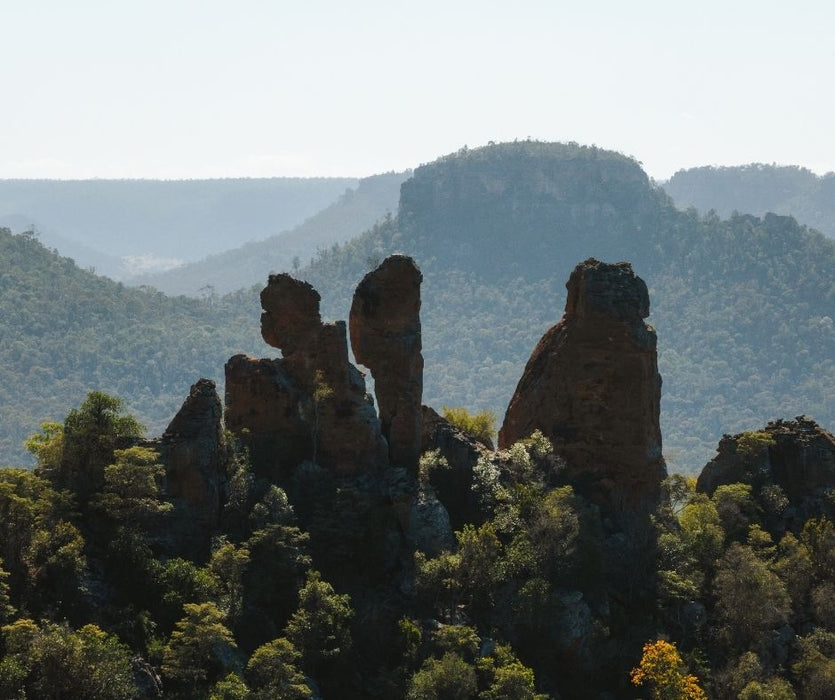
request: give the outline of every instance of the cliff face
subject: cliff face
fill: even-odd
[[[564,317],[542,337],[529,360],[509,406],[499,436],[499,448],[506,448],[538,429],[552,441],[556,452],[566,460],[566,479],[575,485],[576,490],[611,512],[645,510],[657,501],[660,481],[667,475],[662,455],[659,416],[661,379],[657,369],[656,334],[643,320],[650,313],[646,284],[636,276],[628,263],[606,264],[590,258],[576,267],[567,283],[568,295]]]
[[[711,495],[721,485],[739,482],[751,484],[755,495],[768,486],[779,486],[789,502],[789,509],[782,514],[787,521],[797,518],[800,523],[807,518],[825,513],[833,505],[829,502],[835,483],[835,437],[812,420],[803,415],[793,420],[780,420],[768,423],[762,430],[722,437],[716,455],[703,469],[697,481],[697,490]]]
[[[344,321],[324,325],[319,314],[319,295],[310,285],[284,274],[270,276],[268,284],[261,294],[262,307],[261,330],[266,342],[283,351],[282,359],[264,360],[235,356],[226,365],[226,424],[250,450],[254,471],[265,476],[277,476],[277,470],[291,469],[304,459],[311,459],[323,466],[345,474],[376,470],[387,463],[388,452],[373,405],[367,395],[363,376],[348,360],[347,342]]]
[[[422,275],[412,259],[402,255],[393,255],[364,277],[355,291],[349,319],[351,345],[357,361],[369,368],[373,376],[382,432],[388,442],[391,464],[405,468],[414,476],[421,450],[421,407],[423,380],[423,358],[421,353],[420,290]]]

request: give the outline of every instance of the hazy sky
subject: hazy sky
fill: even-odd
[[[0,176],[65,178],[362,175],[417,166],[466,145],[526,138],[592,143],[635,156],[659,180],[684,167],[757,161],[804,165],[820,173],[835,169],[835,3],[802,1],[563,1],[349,0],[258,1],[170,0],[0,0]]]

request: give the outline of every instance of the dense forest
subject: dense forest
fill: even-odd
[[[426,359],[426,400],[429,405],[460,405],[503,413],[526,360],[543,331],[558,320],[565,302],[564,280],[577,262],[593,256],[605,260],[628,260],[650,287],[651,320],[659,336],[659,366],[663,378],[662,421],[665,448],[671,468],[694,473],[707,461],[722,433],[745,430],[776,417],[810,414],[826,426],[835,423],[835,326],[835,244],[786,217],[736,215],[727,220],[676,209],[662,190],[653,187],[637,163],[621,155],[589,147],[524,142],[463,151],[418,169],[402,187],[399,215],[344,246],[323,252],[310,268],[301,272],[322,293],[326,311],[333,318],[346,318],[353,280],[389,252],[402,251],[414,256],[424,273],[424,352]]]
[[[0,354],[2,430],[0,434],[0,461],[6,464],[30,464],[23,450],[23,439],[42,421],[59,419],[91,390],[100,389],[123,397],[153,433],[163,429],[197,376],[217,376],[230,353],[238,351],[253,352],[264,345],[257,336],[258,309],[249,293],[204,299],[170,298],[151,288],[133,289],[78,268],[72,261],[44,248],[33,235],[14,235],[0,228]]]
[[[772,425],[724,439],[731,466],[707,471],[697,483],[676,475],[665,480],[653,512],[612,515],[588,500],[563,475],[563,462],[540,432],[502,452],[481,450],[468,488],[444,497],[443,478],[451,466],[437,449],[424,453],[414,476],[392,466],[382,473],[340,474],[307,461],[275,481],[254,470],[230,434],[216,433],[214,457],[223,486],[221,501],[200,511],[186,509],[172,487],[184,474],[165,442],[183,438],[184,423],[171,428],[162,442],[141,440],[139,426],[115,398],[94,391],[62,421],[45,425],[27,443],[39,462],[35,471],[0,469],[0,623],[0,696],[96,698],[329,698],[494,699],[641,697],[701,700],[708,697],[825,700],[835,694],[835,508],[832,501],[835,438],[810,423]],[[421,519],[404,526],[398,515],[407,493]],[[466,521],[452,506],[463,499],[476,504]],[[461,446],[475,443],[453,428],[451,440]],[[793,464],[779,461],[787,445],[796,455]],[[818,493],[812,472],[823,476],[828,486]],[[187,477],[192,492],[201,485]]]
[[[119,279],[160,266],[169,267],[178,262],[191,261],[290,229],[332,203],[349,188],[357,187],[357,180],[350,178],[247,178],[232,179],[172,181],[149,180],[0,180],[0,225],[19,232],[36,228],[47,245],[76,260],[82,268],[96,267],[100,273]]]
[[[29,234],[0,230],[0,273],[3,453],[12,464],[24,464],[15,448],[23,442],[35,469],[0,468],[0,697],[106,698],[597,698],[614,697],[827,699],[835,696],[835,438],[811,420],[765,421],[806,412],[829,427],[835,390],[834,244],[788,217],[681,213],[631,159],[591,147],[524,142],[459,152],[417,170],[402,186],[398,212],[345,245],[334,245],[297,273],[315,283],[329,316],[344,319],[357,281],[392,251],[409,252],[421,267],[425,404],[503,409],[536,340],[562,315],[568,271],[585,258],[628,259],[647,282],[663,383],[662,424],[670,474],[640,506],[597,501],[549,438],[538,432],[504,450],[492,450],[490,418],[449,409],[421,439],[425,450],[414,470],[393,463],[351,471],[325,465],[321,417],[342,415],[313,355],[293,360],[314,378],[288,419],[301,430],[307,453],[291,464],[285,454],[249,454],[247,431],[225,432],[214,384],[197,377],[217,377],[233,352],[275,357],[259,338],[257,288],[196,299],[167,297],[152,288],[132,289],[80,269]],[[698,480],[674,473],[682,463],[694,476],[729,432]],[[366,403],[371,396],[351,373],[345,383]]]
[[[680,207],[694,207],[704,212],[714,210],[724,218],[736,212],[760,215],[770,212],[792,216],[801,222],[820,231],[831,238],[835,237],[835,173],[818,176],[804,167],[750,164],[736,167],[701,167],[678,171],[671,179],[663,184],[665,190]]]

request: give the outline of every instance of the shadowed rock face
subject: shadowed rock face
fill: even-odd
[[[479,497],[473,489],[473,470],[481,456],[491,453],[483,444],[458,430],[429,406],[423,406],[422,448],[421,452],[438,449],[449,465],[449,470],[436,470],[431,477],[431,483],[440,500],[448,511],[453,527],[460,529],[466,523],[480,524],[486,518],[479,503]]]
[[[646,284],[635,275],[628,263],[606,264],[590,258],[576,267],[569,280],[565,316],[541,338],[529,361],[509,406],[499,436],[499,448],[506,448],[538,429],[551,440],[557,453],[567,461],[566,477],[578,491],[603,507],[604,512],[645,511],[657,501],[660,481],[667,475],[662,455],[659,417],[661,381],[657,368],[655,332],[642,320],[650,313]]]
[[[189,546],[208,549],[210,536],[219,522],[221,505],[225,496],[227,481],[227,454],[221,422],[222,408],[213,380],[201,379],[191,387],[189,395],[159,441],[159,448],[166,471],[166,493],[177,505],[175,516],[181,540],[187,541]]]
[[[275,479],[281,470],[288,471],[305,459],[313,459],[322,466],[347,474],[377,469],[387,464],[387,449],[372,402],[367,395],[363,376],[348,360],[345,322],[323,324],[319,312],[320,297],[313,287],[286,274],[270,275],[268,284],[261,294],[262,307],[261,330],[265,341],[283,352],[282,359],[264,360],[235,356],[226,364],[226,424],[250,450],[253,468],[257,475]]]
[[[362,280],[355,292],[349,318],[351,344],[357,361],[369,368],[374,379],[382,433],[388,441],[391,464],[405,468],[412,474],[416,474],[421,445],[423,364],[421,350],[420,297],[421,273],[411,258],[401,255],[392,255]]]
[[[795,518],[801,523],[808,518],[826,513],[835,483],[835,437],[812,420],[802,415],[793,420],[780,420],[768,423],[757,435],[768,439],[768,443],[762,443],[754,449],[744,449],[746,433],[722,436],[716,455],[703,469],[697,481],[697,490],[711,495],[719,486],[738,482],[752,484],[755,494],[764,487],[778,485],[784,492],[791,506],[784,516],[789,521]]]

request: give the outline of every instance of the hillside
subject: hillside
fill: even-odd
[[[271,272],[289,271],[302,264],[307,264],[319,249],[326,249],[360,235],[388,213],[396,213],[401,183],[407,178],[408,173],[389,173],[361,179],[356,188],[347,190],[338,199],[291,230],[186,264],[169,271],[132,277],[124,281],[131,285],[150,285],[168,294],[198,296],[209,286],[219,295],[263,282]]]
[[[756,164],[733,167],[700,167],[679,171],[663,185],[665,190],[681,208],[692,206],[704,212],[712,209],[725,218],[735,211],[759,215],[771,212],[792,216],[802,223],[820,231],[829,237],[835,238],[835,173],[818,176],[805,167]]]
[[[782,216],[736,216],[728,220],[677,210],[669,198],[652,184],[636,162],[618,154],[581,146],[525,142],[460,152],[418,169],[403,186],[398,216],[339,249],[325,252],[302,275],[322,292],[325,309],[333,318],[346,318],[353,281],[387,253],[400,250],[416,258],[424,274],[424,353],[426,360],[425,402],[431,405],[463,405],[473,409],[492,408],[501,418],[529,354],[543,332],[559,318],[565,299],[564,281],[575,263],[591,256],[610,261],[629,260],[650,287],[651,321],[658,333],[664,446],[671,468],[694,472],[710,458],[719,437],[726,432],[744,430],[773,418],[807,413],[826,425],[835,424],[835,329],[831,320],[835,317],[835,244]]]
[[[121,396],[149,430],[159,431],[173,415],[196,377],[222,378],[223,364],[233,352],[251,351],[262,346],[257,330],[257,304],[252,297],[234,296],[209,302],[183,298],[170,298],[153,290],[132,289],[78,268],[70,259],[58,257],[29,235],[12,235],[7,229],[0,229],[0,413],[0,464],[26,464],[31,460],[23,452],[22,442],[42,421],[60,418],[90,390],[99,389]]]
[[[81,267],[96,266],[99,272],[118,279],[138,272],[171,267],[179,262],[190,261],[289,229],[332,203],[350,187],[356,187],[358,180],[349,178],[263,178],[172,181],[150,180],[0,180],[0,225],[18,232],[35,227],[44,243],[75,259]]]
[[[494,409],[500,420],[535,343],[563,312],[566,279],[576,263],[590,257],[611,261],[628,260],[650,288],[651,322],[658,332],[664,447],[671,468],[694,473],[710,458],[722,433],[746,430],[774,418],[808,414],[826,427],[835,424],[835,290],[831,272],[835,267],[835,243],[782,216],[735,216],[728,220],[680,211],[631,158],[594,148],[524,142],[459,152],[417,169],[402,186],[398,216],[383,220],[357,239],[321,250],[312,265],[298,272],[322,292],[325,315],[346,319],[355,282],[388,252],[401,251],[413,256],[424,273],[423,342],[426,369],[424,399],[429,404]],[[91,388],[120,395],[152,430],[162,427],[198,376],[221,379],[223,364],[235,351],[265,353],[258,331],[257,286],[228,296],[207,295],[201,300],[169,297],[147,289],[130,289],[85,272],[28,237],[2,233],[0,306],[2,312],[0,406],[3,416],[0,461],[22,463],[21,441],[43,420],[61,415]]]

